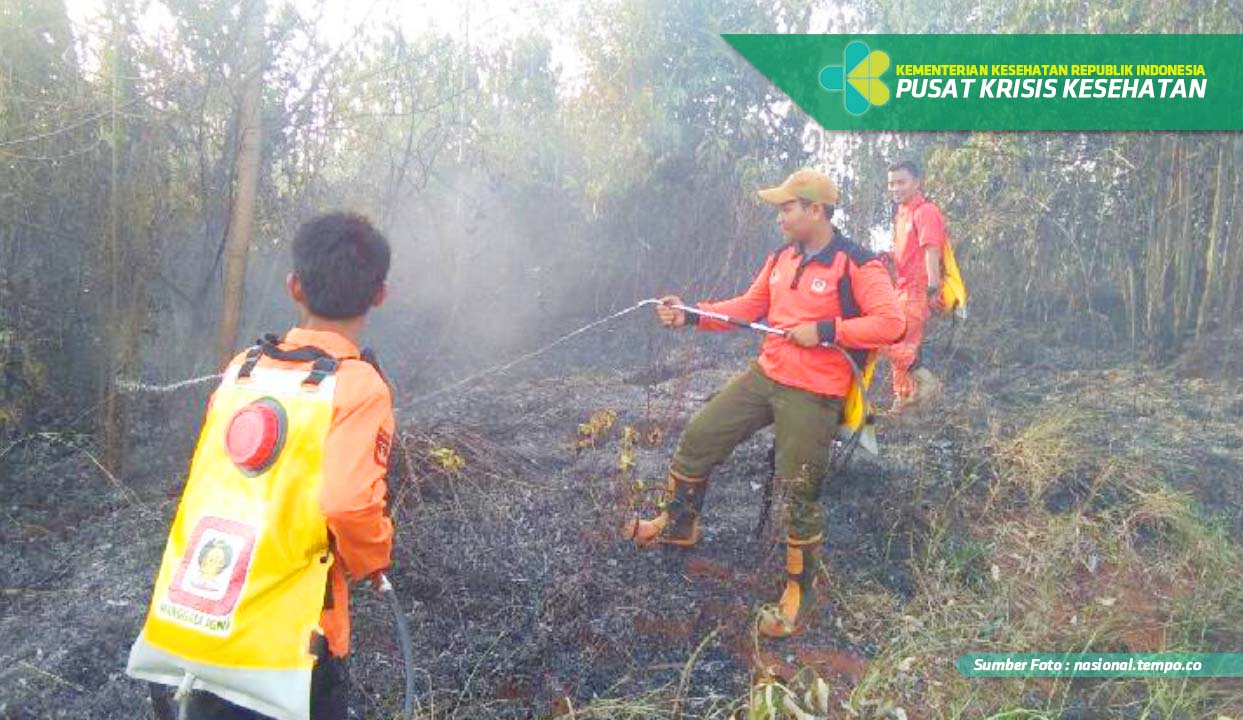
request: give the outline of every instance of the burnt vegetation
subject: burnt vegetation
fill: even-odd
[[[394,14],[328,32],[339,3],[159,2],[164,14],[121,0],[72,20],[60,2],[16,0],[0,4],[0,639],[0,718],[148,717],[147,688],[123,676],[127,648],[139,630],[211,382],[157,388],[214,372],[221,343],[235,347],[295,320],[282,288],[292,230],[315,212],[343,207],[370,214],[394,242],[391,302],[375,314],[368,334],[398,391],[389,505],[398,525],[392,577],[414,637],[420,717],[729,718],[1217,718],[1243,715],[1243,688],[1236,679],[965,679],[952,664],[965,651],[1228,652],[1243,649],[1243,291],[1243,140],[1238,135],[945,133],[906,136],[821,133],[717,37],[719,32],[840,31],[903,32],[1240,32],[1240,15],[1227,4],[1121,1],[1067,10],[1024,1],[988,2],[967,18],[942,2],[864,4],[820,15],[779,3],[586,1],[577,15],[539,6],[515,11],[530,28],[503,32],[414,32]],[[845,191],[837,224],[864,243],[887,231],[884,168],[899,155],[923,160],[930,197],[943,207],[973,301],[965,325],[933,324],[927,363],[947,383],[941,405],[880,424],[881,455],[859,453],[825,488],[827,592],[809,632],[782,643],[756,638],[755,609],[780,591],[776,522],[760,522],[770,431],[747,441],[711,479],[699,548],[637,551],[618,532],[630,513],[653,511],[679,431],[693,410],[755,354],[756,337],[661,331],[646,308],[617,317],[501,372],[486,372],[651,296],[676,290],[689,299],[730,296],[745,287],[778,235],[751,191],[807,164],[833,173]],[[367,587],[355,590],[354,701],[367,718],[398,716],[403,670],[388,608]],[[566,69],[558,42],[577,47],[576,65]],[[870,396],[887,401],[883,379]]]

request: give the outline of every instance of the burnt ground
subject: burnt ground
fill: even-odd
[[[620,334],[574,343],[525,365],[521,374],[491,379],[401,413],[405,469],[392,488],[399,531],[392,575],[413,631],[422,717],[725,717],[745,706],[752,681],[769,676],[788,680],[805,667],[831,683],[834,707],[852,716],[898,717],[984,716],[1007,707],[1033,707],[1053,717],[1205,717],[1238,711],[1243,690],[1229,681],[1202,681],[1190,700],[1163,701],[1164,685],[1038,682],[1009,686],[996,698],[954,686],[952,657],[969,649],[1071,649],[1046,627],[1084,625],[1078,618],[1155,630],[1107,636],[1116,647],[1138,651],[1182,647],[1186,622],[1171,608],[1176,599],[1213,588],[1212,605],[1195,616],[1199,650],[1243,650],[1239,553],[1243,529],[1243,362],[1207,346],[1162,369],[1142,365],[1122,354],[1047,345],[1046,339],[967,327],[950,357],[936,357],[945,336],[934,337],[932,367],[948,378],[947,400],[938,410],[883,423],[881,458],[856,453],[850,469],[826,484],[828,590],[812,630],[793,640],[758,642],[752,631],[755,608],[779,592],[781,559],[773,522],[756,538],[770,435],[761,432],[714,474],[706,502],[704,538],[698,549],[637,550],[619,538],[620,523],[644,496],[633,491],[637,480],[658,487],[681,426],[690,413],[755,351],[752,338],[643,337],[631,348]],[[28,438],[0,456],[6,494],[1,509],[0,718],[149,718],[146,689],[122,674],[129,645],[138,630],[194,438],[168,429],[200,412],[205,390],[133,400],[138,427],[127,474],[112,479],[93,463],[87,438],[59,434]],[[364,717],[396,717],[403,675],[388,610],[372,592],[362,587],[354,593],[356,702]],[[1024,605],[1023,579],[1033,560],[1005,543],[1019,528],[1029,537],[1075,519],[1100,546],[1079,566],[1079,533],[1058,577],[1077,588],[1116,589],[1109,601],[1070,594],[1075,607]],[[1177,533],[1221,555],[1212,575],[1165,537]],[[936,625],[955,600],[977,590],[991,605],[975,605],[965,624]],[[577,427],[599,411],[613,411],[615,420],[579,449]],[[618,471],[625,427],[638,430],[633,473]],[[1172,490],[1166,516],[1154,507],[1149,480]],[[1148,602],[1127,595],[1126,588],[1161,586],[1168,592]],[[1177,529],[1183,516],[1206,531]],[[1117,466],[1136,470],[1117,483]],[[935,646],[942,656],[909,651]]]

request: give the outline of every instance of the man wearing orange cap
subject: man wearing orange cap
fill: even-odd
[[[902,339],[884,351],[892,366],[895,412],[935,398],[940,392],[940,382],[920,361],[920,347],[931,306],[939,301],[942,251],[946,241],[944,220],[939,207],[923,197],[921,171],[913,161],[903,160],[888,167],[888,190],[895,205],[893,247],[897,287],[906,320],[906,332]]]
[[[818,499],[845,397],[854,380],[852,366],[842,351],[884,348],[902,335],[904,318],[887,271],[877,258],[849,240],[830,222],[840,195],[834,183],[822,173],[806,169],[797,171],[778,187],[759,191],[759,198],[778,208],[777,222],[788,243],[769,255],[747,292],[728,300],[698,303],[697,308],[751,322],[763,320],[786,333],[765,336],[758,360],[731,381],[696,413],[685,429],[670,465],[665,509],[654,519],[627,522],[625,533],[641,547],[659,543],[690,548],[700,539],[699,517],[710,471],[730,455],[735,447],[764,426],[775,424],[777,480],[787,500],[784,516],[787,531],[786,586],[777,604],[763,612],[758,629],[768,637],[787,637],[804,627],[811,595],[815,554],[823,538],[823,512]],[[735,325],[676,309],[682,298],[674,295],[663,297],[655,312],[665,327],[697,326],[702,331],[732,330]]]

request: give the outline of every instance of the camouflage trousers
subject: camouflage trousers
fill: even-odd
[[[706,478],[714,467],[726,459],[736,446],[764,427],[775,424],[776,448],[776,477],[786,498],[785,521],[788,534],[797,539],[809,539],[823,532],[824,514],[819,499],[842,409],[842,398],[819,395],[772,381],[754,364],[731,380],[695,414],[683,432],[672,462],[675,471],[689,477]]]

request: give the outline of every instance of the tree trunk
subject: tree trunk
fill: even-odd
[[[104,243],[103,268],[109,289],[107,304],[103,311],[105,334],[104,343],[104,357],[100,365],[100,402],[99,428],[102,463],[112,473],[119,476],[123,469],[125,428],[123,410],[116,385],[116,375],[119,369],[121,268],[120,194],[122,185],[121,158],[121,146],[124,139],[124,132],[119,110],[122,103],[123,56],[125,45],[123,41],[121,9],[114,2],[110,8],[113,30],[112,45],[109,204],[109,225]]]
[[[249,0],[246,9],[243,85],[237,123],[240,140],[235,167],[235,182],[225,250],[223,284],[223,305],[217,333],[216,356],[218,367],[223,367],[234,354],[242,309],[248,251],[251,243],[262,151],[260,100],[261,100],[264,50],[263,26],[266,0]]]
[[[1200,295],[1195,327],[1195,336],[1197,340],[1203,335],[1208,317],[1215,300],[1217,281],[1216,268],[1223,213],[1223,179],[1228,170],[1226,162],[1226,142],[1224,137],[1219,146],[1215,171],[1215,187],[1212,204],[1212,214],[1208,234],[1208,245],[1204,254],[1204,282]]]
[[[1170,180],[1170,170],[1173,163],[1170,159],[1170,141],[1164,134],[1159,140],[1153,170],[1153,217],[1145,246],[1144,260],[1145,264],[1145,314],[1144,331],[1150,356],[1156,354],[1159,334],[1165,323],[1161,313],[1167,306],[1164,297],[1164,284],[1168,258],[1166,242],[1168,231],[1172,191]]]
[[[1223,256],[1223,264],[1227,271],[1225,275],[1226,283],[1222,305],[1223,311],[1223,330],[1233,330],[1236,324],[1238,288],[1240,283],[1240,277],[1243,273],[1243,210],[1238,201],[1239,197],[1238,188],[1239,175],[1236,169],[1236,178],[1232,195],[1231,214],[1228,226],[1232,228]],[[1232,165],[1236,168],[1243,164],[1243,138],[1236,135],[1233,140],[1233,154]]]

